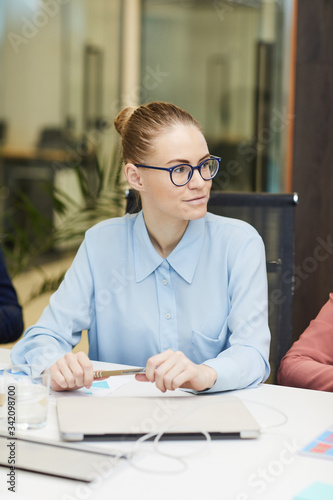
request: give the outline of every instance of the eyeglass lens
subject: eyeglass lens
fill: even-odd
[[[181,165],[173,170],[171,176],[172,174],[172,180],[176,185],[180,186],[185,184],[189,181],[192,172],[192,168],[188,165]],[[204,180],[208,180],[212,179],[215,175],[218,169],[219,165],[218,160],[214,159],[215,158],[210,158],[201,165],[200,172],[201,175]]]

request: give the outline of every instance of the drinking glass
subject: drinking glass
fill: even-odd
[[[50,383],[50,374],[47,368],[42,374],[38,373],[37,368],[32,365],[25,364],[8,367],[4,372],[5,410],[5,417],[8,421],[8,429],[14,432],[15,428],[20,429],[40,428],[46,424]]]

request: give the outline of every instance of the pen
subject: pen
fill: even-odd
[[[106,377],[122,375],[143,374],[145,373],[145,368],[137,368],[133,369],[124,369],[107,371],[100,370],[102,371],[94,371],[94,379],[102,378]]]

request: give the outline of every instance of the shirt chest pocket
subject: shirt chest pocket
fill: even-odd
[[[210,337],[196,330],[192,330],[192,353],[191,357],[192,361],[199,364],[209,359],[215,358],[224,348],[227,338],[227,318],[220,332],[217,337]]]

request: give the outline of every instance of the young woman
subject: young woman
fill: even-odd
[[[51,366],[51,384],[54,390],[65,390],[91,385],[93,378],[91,359],[146,367],[146,375],[136,375],[137,380],[152,381],[163,392],[181,387],[195,390],[225,391],[255,385],[265,380],[269,373],[268,361],[270,337],[267,319],[267,284],[264,246],[257,232],[246,223],[206,213],[213,178],[218,171],[220,159],[210,155],[204,136],[197,121],[185,111],[169,103],[155,102],[134,109],[126,108],[115,118],[115,127],[121,136],[126,175],[129,185],[141,196],[142,210],[138,214],[107,220],[89,230],[66,277],[36,325],[28,329],[24,337],[12,350],[12,360],[16,363],[38,363],[40,370]],[[72,348],[79,340],[83,329],[89,330],[89,359],[84,353],[72,354]]]

